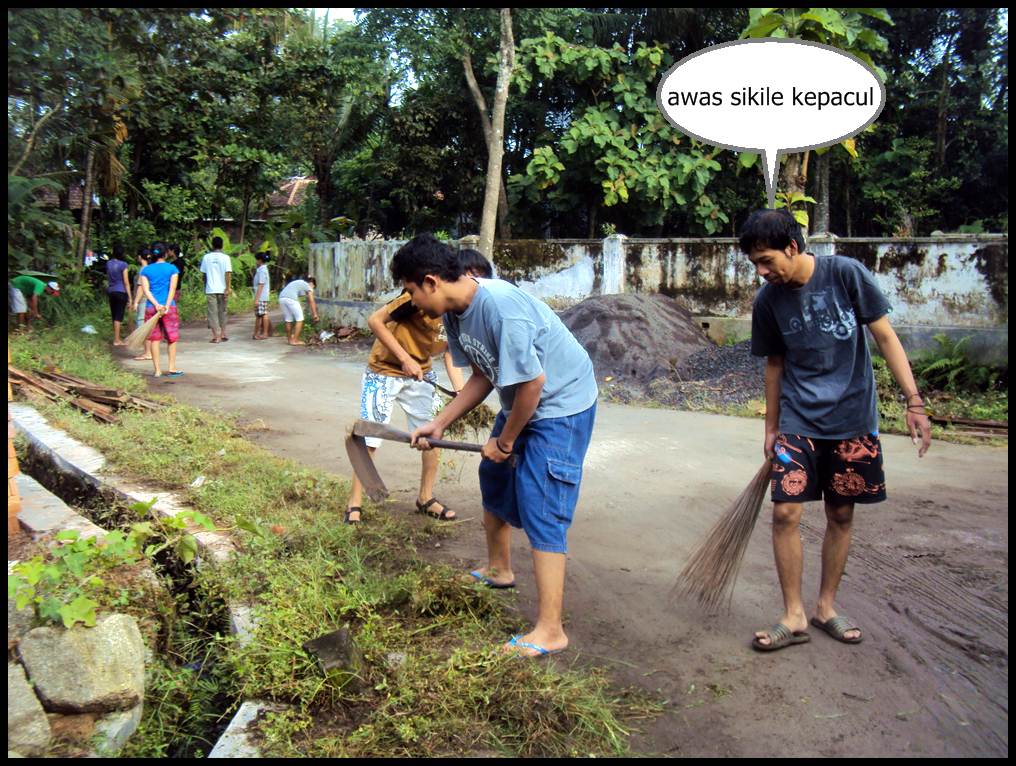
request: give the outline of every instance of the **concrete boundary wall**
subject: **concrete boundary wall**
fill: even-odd
[[[639,239],[616,235],[600,240],[515,240],[495,242],[493,261],[499,277],[508,279],[557,308],[564,308],[593,295],[658,292],[680,299],[692,312],[713,326],[737,328],[742,336],[754,296],[761,282],[733,238]],[[907,238],[839,238],[832,235],[811,237],[807,248],[818,255],[841,254],[864,262],[893,305],[892,322],[927,341],[939,330],[955,336],[973,335],[977,345],[1007,354],[1008,306],[1008,237],[1005,233]],[[318,280],[317,297],[324,313],[337,321],[364,327],[371,307],[398,291],[389,274],[390,259],[405,240],[353,241],[313,244],[310,249],[310,271]],[[449,243],[455,248],[476,247],[475,236]]]

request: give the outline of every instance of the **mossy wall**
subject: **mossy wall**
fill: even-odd
[[[761,283],[734,239],[632,239],[617,237],[604,240],[516,240],[495,242],[493,260],[499,277],[513,282],[557,306],[568,305],[619,286],[621,292],[666,294],[682,300],[695,314],[734,317],[749,317],[752,300]],[[1008,235],[947,235],[933,238],[895,239],[864,239],[812,238],[807,249],[818,255],[840,254],[857,259],[867,267],[892,304],[894,324],[988,328],[1008,327]],[[388,271],[391,258],[404,241],[349,241],[311,245],[310,270],[319,279],[318,294],[327,301],[368,303],[395,289]]]

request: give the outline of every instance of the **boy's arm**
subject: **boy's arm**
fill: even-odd
[[[784,355],[771,355],[766,357],[766,365],[764,377],[765,381],[766,414],[765,423],[764,456],[769,460],[773,459],[775,453],[774,449],[779,430],[780,399],[784,359]]]
[[[455,391],[461,391],[464,386],[464,380],[460,368],[456,367],[450,351],[446,349],[443,354],[443,358],[447,373],[450,380]]]
[[[314,321],[318,321],[318,313],[315,300],[313,290],[307,292],[308,302],[311,312]]]
[[[231,291],[231,270],[227,270],[225,273],[225,295],[228,297]]]
[[[419,380],[423,380],[423,370],[419,363],[400,345],[392,332],[387,328],[386,323],[391,320],[387,304],[371,314],[368,320],[368,326],[381,343],[399,360],[403,371],[407,376]]]
[[[920,439],[919,457],[923,457],[930,446],[931,438],[930,422],[925,411],[923,398],[919,393],[904,349],[887,317],[884,316],[868,325],[883,358],[906,397],[906,423],[914,444]]]
[[[431,449],[425,442],[426,437],[441,438],[445,429],[461,417],[481,403],[493,389],[493,385],[480,371],[476,366],[472,364],[472,374],[461,391],[448,405],[443,408],[433,420],[414,430],[411,435],[411,445],[419,449]],[[422,444],[419,439],[425,439]]]
[[[125,268],[122,273],[122,278],[128,300],[128,304],[130,304],[132,299],[132,292],[131,287],[129,281],[128,269]]]
[[[500,435],[489,439],[482,452],[483,457],[498,463],[508,459],[513,450],[515,440],[525,427],[538,407],[546,379],[543,372],[532,380],[517,384],[512,408]]]

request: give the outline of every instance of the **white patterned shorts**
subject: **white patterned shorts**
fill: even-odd
[[[441,401],[434,386],[425,381],[420,381],[413,378],[379,374],[368,369],[362,377],[360,418],[379,423],[390,423],[395,403],[398,403],[406,414],[410,431],[432,420],[441,407]],[[382,439],[366,437],[367,446],[375,448],[381,445]],[[437,384],[437,374],[433,369],[424,374],[425,379]]]

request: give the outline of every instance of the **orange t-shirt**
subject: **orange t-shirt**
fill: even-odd
[[[404,293],[387,304],[390,320],[385,324],[399,344],[419,364],[425,373],[431,369],[431,358],[445,350],[446,344],[442,319],[431,319],[411,303],[409,293]],[[399,359],[378,339],[372,347],[367,367],[372,371],[385,375],[406,377]]]

